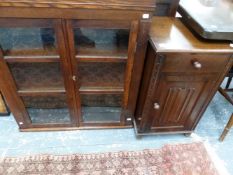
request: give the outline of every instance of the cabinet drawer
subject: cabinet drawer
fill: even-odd
[[[165,55],[165,62],[162,69],[162,72],[192,72],[196,73],[211,72],[221,72],[225,67],[230,57],[230,55],[226,54],[203,54],[181,53],[183,54],[177,53],[169,53]]]

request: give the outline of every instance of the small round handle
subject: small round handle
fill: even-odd
[[[76,76],[72,76],[72,80],[75,81],[77,80],[77,77]]]
[[[202,68],[202,64],[200,63],[201,62],[195,61],[194,60],[193,65],[196,69],[201,69]]]
[[[154,103],[154,109],[158,110],[159,108],[160,110],[160,105],[158,103]]]

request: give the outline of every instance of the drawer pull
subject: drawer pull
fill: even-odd
[[[76,81],[76,76],[72,76],[72,80],[75,81]]]
[[[193,65],[196,69],[201,69],[202,68],[202,64],[200,63],[201,62],[195,61],[194,60]]]
[[[154,109],[158,110],[159,108],[160,110],[160,105],[158,103],[154,103]]]

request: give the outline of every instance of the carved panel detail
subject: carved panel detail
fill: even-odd
[[[161,114],[160,123],[169,124],[175,124],[179,123],[183,120],[184,114],[184,112],[191,99],[192,98],[195,91],[195,89],[193,88],[187,88],[175,87],[171,87],[173,88],[169,88],[165,102],[163,110]]]
[[[153,67],[153,70],[151,75],[150,84],[147,95],[144,107],[142,118],[148,118],[147,117],[149,116],[152,106],[150,105],[152,105],[154,90],[155,90],[158,83],[159,74],[161,70],[161,68],[165,58],[164,55],[159,55],[154,59],[157,59]],[[140,130],[142,131],[147,128],[146,124],[148,124],[149,123],[145,120],[146,121],[142,122]]]

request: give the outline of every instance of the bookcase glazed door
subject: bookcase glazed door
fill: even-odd
[[[69,71],[69,60],[67,57],[62,30],[61,20],[41,19],[0,19],[0,32],[1,60],[1,72],[5,75],[2,79],[6,78],[5,82],[9,81],[8,85],[2,85],[3,91],[16,119],[21,128],[33,128],[73,126],[76,126],[76,123],[74,111],[74,100],[72,96],[72,89],[69,80],[71,74]]]
[[[125,126],[127,122],[128,106],[128,98],[131,79],[131,75],[134,61],[134,55],[137,37],[138,27],[138,21],[121,21],[99,20],[71,20],[67,21],[68,37],[71,53],[73,69],[74,79],[76,87],[76,92],[79,121],[80,127],[90,126],[91,127],[106,127]],[[128,120],[131,120],[129,116]]]

